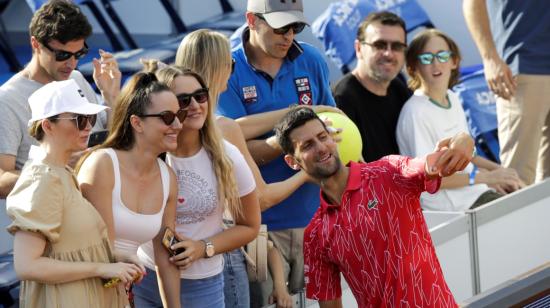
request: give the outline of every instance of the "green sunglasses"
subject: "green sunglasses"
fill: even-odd
[[[451,59],[452,53],[451,51],[440,51],[435,54],[429,52],[420,54],[417,58],[418,58],[421,64],[426,65],[432,64],[435,58],[441,63],[445,63],[449,61]]]

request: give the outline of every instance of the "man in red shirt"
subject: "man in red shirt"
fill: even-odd
[[[463,169],[472,157],[474,141],[466,134],[460,134],[440,142],[438,146],[441,151],[428,155],[429,165],[424,158],[411,158],[395,155],[388,156],[371,163],[353,163],[345,167],[339,159],[336,145],[322,121],[310,109],[298,108],[289,112],[276,127],[276,133],[287,163],[293,169],[302,169],[321,186],[321,205],[305,230],[304,247],[306,297],[318,300],[321,307],[342,307],[340,280],[341,272],[348,283],[360,307],[457,307],[456,302],[446,283],[427,227],[419,203],[420,192],[427,191],[433,193],[439,189],[442,177]]]

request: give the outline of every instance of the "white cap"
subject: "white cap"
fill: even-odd
[[[248,0],[247,7],[247,11],[254,13],[261,13],[270,27],[277,29],[293,23],[303,23],[308,24],[303,13],[303,5],[302,0]]]
[[[108,108],[105,106],[90,103],[74,79],[69,79],[64,81],[54,81],[45,85],[36,91],[29,97],[28,101],[32,112],[32,116],[28,123],[29,126],[36,121],[51,117],[65,112],[85,115],[96,114]]]

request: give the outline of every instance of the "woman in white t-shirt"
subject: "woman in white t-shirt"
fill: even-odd
[[[179,68],[179,74],[174,78],[172,89],[177,95],[181,108],[188,113],[178,137],[178,148],[166,155],[166,161],[175,171],[178,183],[176,230],[183,240],[173,246],[173,249],[186,249],[171,259],[181,270],[181,302],[184,307],[224,307],[223,278],[223,253],[242,246],[254,239],[258,233],[260,222],[260,213],[254,178],[243,157],[235,146],[222,139],[216,125],[212,106],[209,102],[208,89],[201,76],[189,70]],[[135,288],[137,306],[156,307],[160,305],[158,296],[153,292],[156,281],[153,275],[147,275],[142,284]],[[152,252],[150,245],[142,245],[139,254],[148,270],[152,270],[151,262]],[[222,224],[224,210],[229,211],[235,219],[235,225],[224,230]],[[156,75],[163,74],[161,69]]]
[[[79,184],[84,196],[95,206],[108,226],[109,236],[116,249],[138,260],[137,252],[140,245],[153,240],[155,257],[150,266],[157,266],[161,282],[162,303],[168,307],[179,307],[179,270],[169,259],[169,253],[161,244],[163,232],[166,227],[175,228],[177,189],[177,182],[174,172],[158,156],[162,153],[175,150],[177,146],[177,137],[185,117],[185,111],[180,110],[177,98],[165,84],[159,82],[153,73],[138,73],[132,77],[123,89],[115,105],[113,113],[112,126],[106,141],[82,160],[81,164],[77,167]]]
[[[456,94],[448,89],[458,82],[459,72],[460,53],[457,45],[450,37],[436,29],[429,29],[420,33],[411,41],[406,54],[407,70],[410,76],[409,87],[415,91],[413,96],[406,102],[400,114],[396,132],[397,140],[401,154],[413,157],[423,156],[433,151],[436,146],[438,140],[449,137],[459,132],[467,132],[468,128],[463,108]],[[441,189],[435,194],[422,193],[421,198],[421,204],[424,209],[454,211],[462,211],[474,208],[499,197],[503,194],[517,190],[524,185],[519,178],[515,170],[503,167],[480,156],[475,156],[463,173],[458,173],[442,179]]]

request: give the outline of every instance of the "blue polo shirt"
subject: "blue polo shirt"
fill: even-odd
[[[293,104],[326,105],[335,106],[335,102],[331,94],[328,67],[319,51],[311,45],[294,41],[277,75],[273,78],[264,72],[255,69],[248,61],[242,42],[232,51],[235,62],[235,70],[228,83],[228,89],[220,95],[217,113],[221,115],[235,119],[248,115],[260,113],[286,108]],[[289,197],[285,200],[262,213],[262,223],[267,224],[270,231],[292,228],[306,227],[319,205],[319,186],[312,184],[304,184]],[[292,176],[296,172],[288,167],[281,156],[260,168],[264,180],[268,183],[283,181]],[[249,30],[245,29],[243,33],[243,42],[247,42],[249,37]],[[270,137],[271,133],[262,137]]]
[[[491,23],[491,27],[497,50],[501,56],[510,67],[514,74],[519,74],[550,75],[550,12],[548,0],[489,0],[487,4]]]

